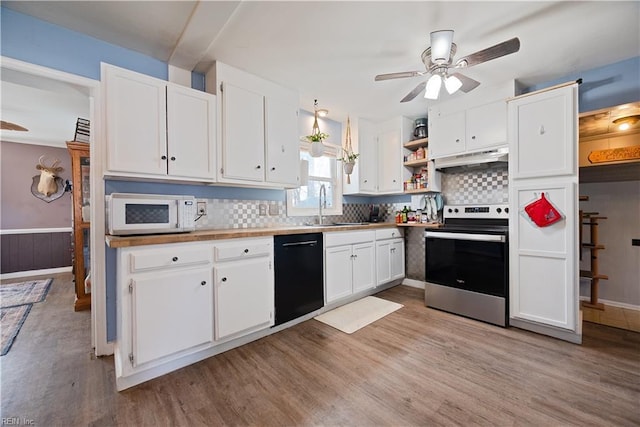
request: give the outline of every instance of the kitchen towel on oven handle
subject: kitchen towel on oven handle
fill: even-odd
[[[545,227],[564,219],[564,215],[547,199],[544,192],[542,192],[540,198],[536,198],[535,200],[525,205],[521,212],[523,215],[539,227]]]

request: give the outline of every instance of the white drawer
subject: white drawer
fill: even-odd
[[[195,265],[211,263],[212,259],[211,247],[208,245],[191,246],[186,248],[182,245],[177,244],[175,248],[149,249],[130,253],[130,270],[132,273],[155,269],[168,268],[172,268]]]
[[[245,241],[239,240],[236,242],[223,243],[214,245],[214,261],[217,262],[264,256],[269,256],[273,250],[273,244],[272,239],[264,239],[260,240],[251,240]]]
[[[391,228],[379,229],[375,230],[376,238],[376,240],[392,239],[393,238],[403,237],[403,230],[400,230],[402,229],[395,227],[397,228]]]
[[[365,230],[361,231],[333,232],[324,233],[325,247],[339,246],[344,245],[368,242],[373,242],[375,239],[375,230]]]

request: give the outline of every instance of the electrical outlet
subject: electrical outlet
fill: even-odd
[[[262,216],[266,216],[267,214],[267,205],[265,204],[259,204],[259,215]]]
[[[269,215],[272,216],[276,216],[279,214],[279,210],[278,205],[274,203],[269,205]]]
[[[197,211],[198,215],[206,216],[207,214],[207,203],[204,201],[198,201],[197,204]]]

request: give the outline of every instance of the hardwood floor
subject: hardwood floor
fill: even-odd
[[[584,323],[584,345],[578,346],[513,328],[505,329],[423,307],[422,291],[401,285],[377,295],[406,306],[349,336],[315,320],[312,320],[119,393],[115,389],[112,357],[93,359],[90,355],[89,312],[73,312],[73,288],[70,275],[57,276],[46,302],[35,304],[10,352],[0,359],[2,379],[2,416],[33,420],[35,425],[96,426],[125,425],[359,425],[535,425],[539,426],[578,425],[628,426],[640,425],[640,334],[591,323]]]

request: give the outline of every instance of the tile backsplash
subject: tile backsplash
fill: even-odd
[[[210,199],[198,199],[207,201],[207,215],[200,218],[196,221],[196,229],[263,228],[282,226],[292,226],[317,222],[317,215],[288,217],[286,213],[286,202],[282,201],[256,200]],[[369,216],[370,204],[344,203],[343,208],[343,215],[324,215],[325,222],[358,222],[367,221]],[[391,204],[381,204],[382,221],[392,221],[394,212]],[[268,215],[260,215],[260,205],[265,205]]]
[[[508,166],[505,164],[496,164],[488,167],[475,169],[470,169],[458,172],[450,172],[442,174],[442,191],[446,204],[452,204],[501,203],[508,203]]]

